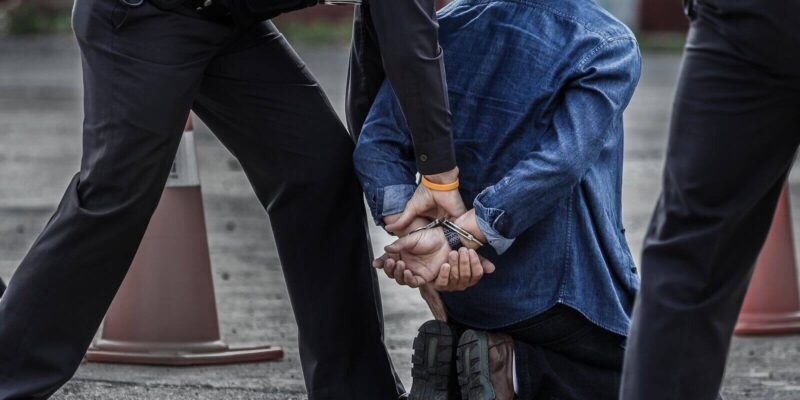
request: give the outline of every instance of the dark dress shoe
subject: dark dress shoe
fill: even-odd
[[[513,341],[511,337],[503,334],[489,333],[481,331],[468,330],[460,337],[457,354],[458,379],[463,400],[512,400],[516,398],[513,387]]]
[[[412,358],[412,388],[408,400],[460,400],[455,369],[455,360],[457,340],[449,326],[445,322],[433,320],[425,323],[419,328],[419,332],[413,343],[414,352]]]

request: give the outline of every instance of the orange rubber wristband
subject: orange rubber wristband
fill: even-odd
[[[460,182],[457,178],[454,182],[446,184],[438,184],[430,181],[423,176],[421,180],[421,184],[429,189],[436,191],[450,191],[458,189],[460,185]]]

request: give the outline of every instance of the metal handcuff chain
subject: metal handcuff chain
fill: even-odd
[[[439,218],[422,227],[412,230],[409,234],[413,234],[422,231],[431,229],[442,226],[447,228],[457,233],[461,237],[468,241],[468,242],[476,244],[479,247],[483,247],[485,243],[483,243],[477,239],[470,233],[453,222],[445,218]]]

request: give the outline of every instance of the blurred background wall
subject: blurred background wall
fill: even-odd
[[[656,32],[685,31],[688,27],[688,21],[683,12],[683,8],[681,0],[638,0],[637,18],[635,25],[639,31],[648,32]]]
[[[597,0],[598,3],[613,14],[622,21],[632,28],[636,28],[637,16],[637,2],[643,0]]]

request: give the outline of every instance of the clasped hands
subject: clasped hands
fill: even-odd
[[[434,191],[420,184],[402,213],[384,218],[386,230],[400,237],[397,241],[384,248],[385,254],[374,261],[373,266],[384,270],[387,276],[395,280],[398,284],[420,289],[423,295],[437,319],[446,320],[442,304],[436,292],[445,291],[462,291],[477,284],[485,274],[494,272],[495,265],[477,254],[473,245],[468,243],[456,252],[451,249],[441,227],[422,230],[414,233],[409,233],[437,218],[448,218],[474,235],[483,243],[487,241],[478,228],[474,210],[467,211],[458,190],[446,191]],[[446,182],[456,180],[451,176],[439,177]],[[456,178],[458,172],[454,170]]]

